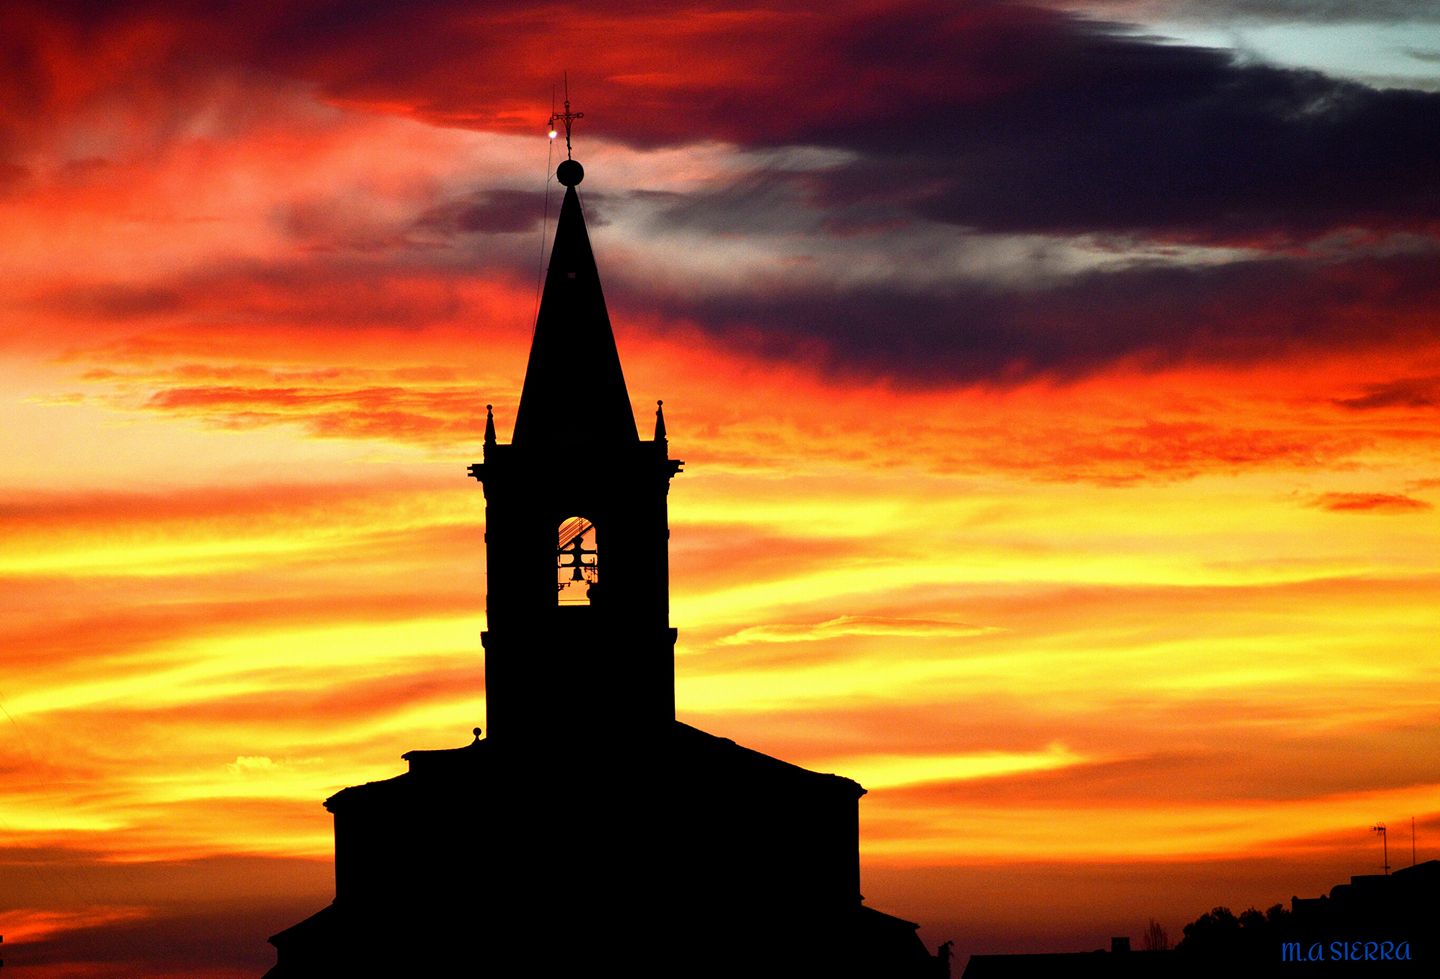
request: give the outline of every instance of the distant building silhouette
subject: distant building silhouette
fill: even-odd
[[[808,771],[675,721],[673,667],[676,630],[669,625],[667,492],[682,463],[669,457],[663,412],[657,408],[653,439],[639,438],[578,196],[580,164],[568,160],[556,171],[565,191],[511,442],[501,443],[487,408],[483,462],[469,468],[487,495],[488,629],[484,635],[488,730],[461,748],[407,752],[408,773],[340,791],[325,803],[335,817],[336,897],[329,907],[271,938],[279,956],[267,979],[344,975],[551,976],[613,972],[629,977],[828,977],[927,979],[947,975],[948,956],[932,957],[917,937],[915,924],[868,908],[859,893],[858,784],[840,776]]]
[[[1291,911],[1283,929],[1280,955],[1286,963],[1286,971],[1301,975],[1440,976],[1440,861],[1431,860],[1384,875],[1354,875],[1349,883],[1334,886],[1327,896],[1310,899],[1293,897]]]
[[[1293,897],[1290,912],[1278,905],[1263,913],[1252,909],[1237,915],[1220,906],[1185,927],[1185,939],[1172,951],[1130,951],[1128,939],[1113,939],[1110,952],[971,955],[962,979],[1048,979],[1062,976],[1077,979],[1199,979],[1220,976],[1373,977],[1437,976],[1437,938],[1440,934],[1440,861],[1431,860],[1388,875],[1362,875],[1332,888],[1328,896],[1311,899]]]
[[[1175,971],[1176,963],[1174,954],[1170,951],[1132,950],[1128,937],[1111,938],[1111,949],[1071,953],[983,954],[971,956],[961,979],[1098,979],[1158,979],[1182,974]]]

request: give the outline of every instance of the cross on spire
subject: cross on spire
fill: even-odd
[[[547,124],[550,128],[550,138],[555,138],[558,134],[555,128],[556,121],[564,124],[567,153],[567,159],[571,159],[571,146],[572,126],[574,121],[584,117],[584,112],[571,112],[571,103],[568,97],[568,71],[564,76],[564,84],[565,96],[563,113],[552,112]]]

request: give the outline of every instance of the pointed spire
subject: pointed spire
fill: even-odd
[[[484,437],[484,444],[488,446],[496,444],[497,438],[493,415],[493,404],[486,404],[487,416]]]
[[[638,433],[576,187],[585,174],[579,162],[566,159],[557,170],[557,179],[567,187],[558,220],[512,439],[516,445],[564,442],[571,445],[593,447],[618,441],[638,442]]]
[[[663,414],[663,400],[657,400],[656,416],[654,434],[654,441],[658,442],[667,440],[667,435],[665,422]]]

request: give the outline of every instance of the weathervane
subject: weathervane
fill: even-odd
[[[564,82],[565,96],[563,113],[552,112],[547,124],[549,128],[548,137],[553,140],[559,135],[555,123],[563,122],[565,134],[567,153],[567,159],[571,159],[571,138],[573,121],[584,117],[584,112],[571,112],[571,103],[568,97],[568,71],[564,75]]]

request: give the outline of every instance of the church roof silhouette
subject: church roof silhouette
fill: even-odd
[[[667,493],[683,463],[669,457],[663,412],[657,407],[654,438],[640,440],[578,195],[582,167],[567,159],[556,175],[566,185],[511,442],[501,443],[487,407],[483,462],[469,467],[486,491],[487,629],[484,633],[487,729],[464,747],[406,752],[407,773],[342,790],[325,802],[335,819],[336,897],[330,906],[271,938],[278,958],[267,979],[359,974],[527,976],[614,969],[629,977],[826,977],[935,979],[949,970],[919,942],[914,924],[867,907],[859,891],[858,802],[865,790],[849,778],[809,771],[675,720],[674,629],[669,625]]]

